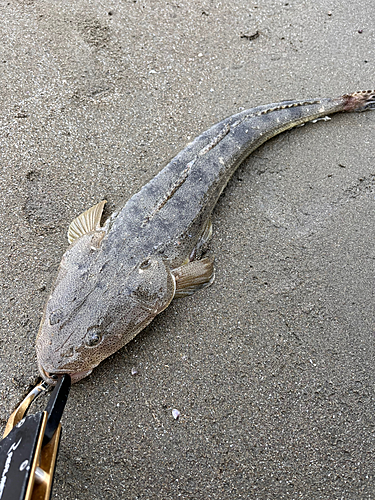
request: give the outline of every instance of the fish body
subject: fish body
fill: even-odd
[[[253,108],[227,118],[203,133],[192,142],[102,226],[100,221],[105,201],[101,202],[76,218],[69,227],[68,236],[70,244],[62,259],[55,284],[46,304],[36,343],[39,370],[45,380],[54,384],[54,376],[63,373],[70,373],[74,382],[86,376],[104,359],[125,345],[176,298],[188,295],[212,283],[214,278],[213,259],[202,256],[202,252],[211,235],[211,213],[224,187],[242,161],[265,141],[290,128],[342,111],[361,111],[375,108],[375,91],[363,91],[333,99],[329,98],[282,102]]]

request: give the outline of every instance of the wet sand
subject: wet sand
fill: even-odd
[[[175,302],[129,345],[105,361],[86,379],[73,386],[63,420],[63,434],[52,499],[228,500],[233,499],[374,499],[374,342],[375,206],[374,113],[340,115],[284,133],[260,148],[238,169],[221,198],[213,216],[214,235],[209,248],[216,257],[216,281],[209,289]],[[326,1],[202,2],[125,1],[12,1],[0,3],[1,57],[0,271],[1,293],[0,408],[2,424],[30,385],[38,380],[34,341],[42,311],[67,242],[66,230],[73,217],[105,198],[107,216],[158,172],[166,162],[199,133],[221,119],[242,109],[279,100],[331,96],[374,87],[374,11],[369,1],[343,6]],[[173,418],[172,409],[180,410],[179,420]]]

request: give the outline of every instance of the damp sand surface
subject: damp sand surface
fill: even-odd
[[[374,387],[375,163],[373,143],[375,113],[333,115],[331,121],[307,125],[278,136],[257,150],[233,177],[214,211],[211,251],[216,257],[216,281],[210,288],[174,303],[131,343],[101,364],[90,376],[73,386],[63,419],[63,433],[52,498],[69,500],[108,499],[150,500],[309,499],[374,499]],[[369,2],[343,6],[326,1],[202,2],[127,1],[18,1],[1,2],[0,93],[0,281],[1,285],[0,382],[0,417],[3,425],[18,401],[38,378],[34,341],[45,302],[67,243],[66,230],[73,217],[105,198],[107,215],[116,210],[194,137],[217,121],[242,109],[280,100],[331,96],[374,87],[374,15]]]

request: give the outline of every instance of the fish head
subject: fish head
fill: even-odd
[[[83,243],[83,238],[67,250],[62,260],[56,281],[45,307],[36,342],[36,347],[39,370],[43,378],[51,384],[55,383],[56,375],[70,373],[73,383],[86,377],[99,363],[122,347],[151,322],[154,317],[167,307],[173,298],[176,286],[174,277],[165,261],[159,255],[138,259],[134,265],[135,258],[130,259],[132,263],[120,263],[98,258],[92,246]]]

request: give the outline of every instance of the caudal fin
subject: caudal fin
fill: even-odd
[[[344,100],[344,111],[351,112],[359,112],[368,110],[375,109],[375,90],[368,90],[366,91],[359,91],[352,94],[343,95],[342,99]]]

